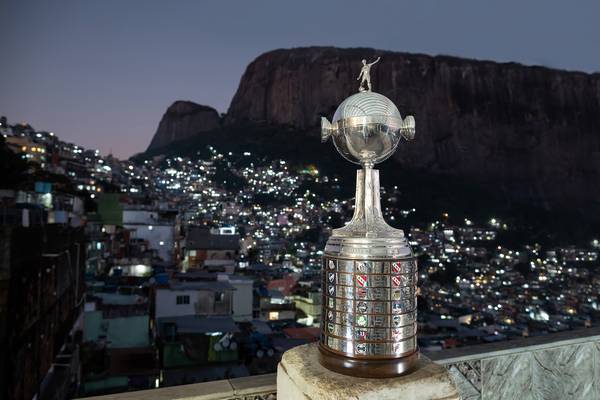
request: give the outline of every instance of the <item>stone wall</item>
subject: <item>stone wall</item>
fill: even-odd
[[[473,400],[518,399],[523,400],[560,399],[595,400],[600,399],[600,328],[569,331],[557,334],[487,345],[474,346],[467,348],[428,354],[438,363],[445,365],[451,373],[458,387],[463,400]]]

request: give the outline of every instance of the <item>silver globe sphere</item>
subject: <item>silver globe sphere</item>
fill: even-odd
[[[415,126],[414,118],[410,115],[403,121],[395,104],[385,96],[374,92],[365,91],[353,95],[344,100],[337,109],[331,123],[326,118],[322,117],[322,140],[326,141],[330,135],[336,148],[341,155],[351,162],[365,166],[372,166],[383,161],[393,154],[402,136],[408,140],[414,138]]]

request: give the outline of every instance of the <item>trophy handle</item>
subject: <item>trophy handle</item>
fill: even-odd
[[[400,129],[400,134],[407,140],[413,140],[415,136],[415,120],[413,116],[409,114],[402,122]]]
[[[332,124],[325,117],[321,117],[321,139],[322,143],[325,143],[331,135],[333,130]]]

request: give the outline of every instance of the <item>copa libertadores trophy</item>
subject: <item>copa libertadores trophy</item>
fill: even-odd
[[[407,373],[414,369],[418,361],[418,351],[416,337],[416,295],[417,273],[416,261],[402,230],[391,228],[383,218],[380,201],[379,171],[373,167],[393,154],[402,137],[409,141],[415,137],[415,118],[409,115],[403,120],[395,104],[385,96],[371,91],[370,69],[379,59],[369,64],[364,59],[360,75],[359,92],[345,99],[336,110],[331,123],[322,116],[322,142],[331,137],[337,150],[346,159],[363,167],[357,173],[354,217],[342,228],[334,229],[326,245],[323,258],[323,290],[321,339],[319,345],[319,358],[322,365],[337,372],[360,377],[392,377]]]

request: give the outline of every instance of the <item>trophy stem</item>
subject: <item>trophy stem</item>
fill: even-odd
[[[334,230],[335,235],[355,237],[371,238],[386,237],[404,237],[403,232],[388,225],[384,220],[381,207],[380,194],[379,170],[372,168],[372,165],[364,164],[363,169],[357,170],[356,185],[355,207],[354,214],[350,222],[346,226]]]
[[[365,237],[376,237],[377,233],[372,229],[377,225],[385,222],[382,215],[380,197],[379,170],[374,169],[370,166],[366,165],[362,170],[357,171],[357,184],[355,208],[355,212],[364,213],[364,222],[366,230]]]

